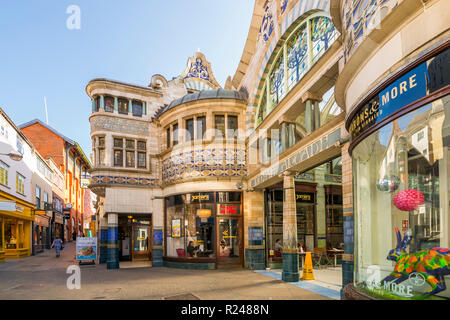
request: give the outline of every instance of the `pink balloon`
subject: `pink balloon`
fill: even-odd
[[[413,189],[409,189],[401,191],[394,197],[394,204],[399,210],[406,211],[411,211],[415,210],[421,205],[424,203],[424,197],[423,193],[417,190]]]

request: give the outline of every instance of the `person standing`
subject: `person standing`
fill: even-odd
[[[60,255],[60,252],[62,248],[63,244],[61,239],[59,237],[57,238],[53,241],[51,248],[55,247],[56,255],[57,259]]]

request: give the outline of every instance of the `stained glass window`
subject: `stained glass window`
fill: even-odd
[[[267,98],[266,91],[267,90],[264,90],[260,93],[262,94],[261,101],[259,108],[257,117],[256,126],[258,126],[266,116],[266,109],[267,101],[266,96]]]
[[[288,67],[288,91],[300,80],[300,78],[304,75],[308,69],[308,36],[306,27],[305,23],[289,40],[287,50],[288,55],[287,59]]]
[[[326,17],[317,17],[312,19],[311,20],[311,25],[312,43],[313,49],[312,47],[313,62],[317,61],[318,58],[325,52],[335,39],[337,34],[333,25],[330,19]]]
[[[274,66],[274,68],[270,76],[270,94],[271,104],[272,108],[276,106],[281,100],[285,95],[286,92],[285,87],[285,75],[284,70],[283,55],[280,55]]]

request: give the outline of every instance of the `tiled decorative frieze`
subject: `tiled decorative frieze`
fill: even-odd
[[[404,0],[347,0],[343,2],[341,17],[343,24],[343,31],[344,37],[343,41],[346,60],[350,57],[359,45],[368,35],[373,29],[377,27],[381,20],[402,2]]]
[[[138,134],[147,134],[149,131],[149,125],[141,121],[136,121],[127,119],[123,119],[115,117],[99,116],[91,119],[91,132],[98,130],[107,130],[109,131],[120,132]]]
[[[127,185],[151,186],[157,186],[159,183],[158,179],[139,178],[133,177],[111,176],[105,176],[101,175],[103,176],[93,176],[92,179],[92,184],[105,184],[112,185],[110,184]]]
[[[207,148],[183,152],[172,152],[162,163],[162,178],[165,183],[174,183],[186,179],[216,177],[243,177],[247,175],[246,162],[246,150],[219,148]]]

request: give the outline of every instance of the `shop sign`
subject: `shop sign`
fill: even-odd
[[[194,194],[190,195],[190,202],[193,203],[206,202],[210,202],[214,201],[214,198],[213,193],[203,193],[199,194]]]
[[[4,200],[0,200],[0,210],[5,211],[16,211],[16,202],[14,201]]]
[[[260,184],[274,177],[279,175],[285,171],[291,168],[300,164],[306,160],[331,147],[340,140],[341,136],[341,126],[335,130],[328,134],[322,136],[315,140],[309,145],[295,152],[286,159],[277,163],[273,165],[267,169],[263,170],[260,175],[250,181],[250,186],[255,187]]]
[[[97,238],[95,237],[77,237],[76,240],[76,260],[96,260],[97,256]]]
[[[308,193],[300,192],[296,192],[295,194],[296,198],[296,202],[309,203],[313,203],[315,202],[314,195],[315,197],[314,193]]]
[[[54,218],[56,223],[63,224],[64,224],[64,216],[57,213],[55,213],[55,218]]]
[[[240,214],[240,205],[220,205],[219,209],[219,213],[222,214]]]
[[[367,130],[393,114],[402,108],[450,84],[450,76],[449,57],[450,49],[449,49],[423,63],[413,69],[390,84],[375,96],[354,115],[349,124],[349,131],[352,141]]]
[[[181,219],[175,219],[173,220],[172,221],[172,237],[181,237]]]

